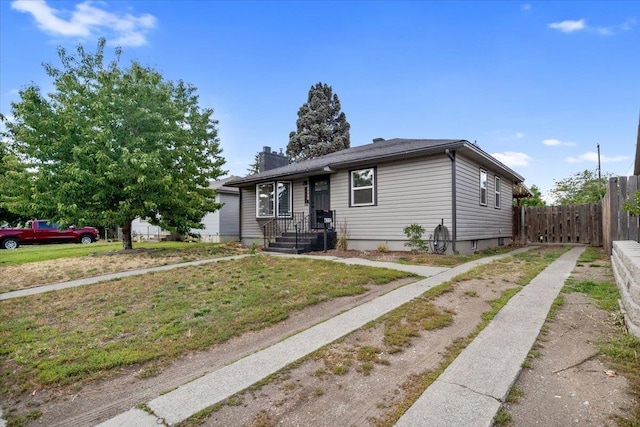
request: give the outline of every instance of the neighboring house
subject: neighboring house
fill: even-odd
[[[308,227],[310,232],[323,230],[325,212],[331,212],[334,218],[331,225],[340,238],[347,237],[349,249],[374,250],[384,244],[388,250],[407,250],[404,228],[411,224],[418,224],[425,228],[424,240],[438,231],[440,239],[448,237],[446,252],[462,253],[510,243],[512,236],[512,189],[524,180],[521,176],[467,140],[385,139],[377,138],[373,143],[344,150],[313,159],[291,164],[229,181],[226,185],[240,188],[240,239],[243,244],[260,244],[273,245],[274,237],[286,230],[303,230]],[[438,225],[443,225],[447,233],[442,233],[443,228],[436,230]]]
[[[238,177],[233,176],[222,180],[211,182],[209,188],[216,189],[216,201],[223,204],[222,208],[212,213],[208,213],[203,217],[202,222],[205,228],[199,229],[190,229],[191,234],[200,234],[201,241],[217,243],[218,242],[239,241],[239,189],[224,185],[229,181]],[[135,236],[145,240],[160,240],[167,237],[171,234],[157,226],[151,225],[148,221],[137,218],[132,222],[132,234]]]

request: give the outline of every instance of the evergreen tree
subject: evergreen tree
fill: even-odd
[[[320,82],[310,88],[307,101],[298,111],[297,130],[290,133],[287,149],[287,155],[291,162],[309,159],[345,149],[350,147],[350,137],[349,133],[350,127],[345,115],[341,110],[340,102],[337,95],[332,93],[332,88]]]
[[[254,157],[254,161],[249,166],[247,170],[247,176],[259,173],[260,165],[260,157],[259,153],[256,153]]]
[[[45,218],[67,225],[121,226],[123,233],[123,249],[131,249],[131,222],[138,216],[171,231],[185,234],[191,228],[201,228],[201,221],[205,214],[220,209],[220,204],[215,201],[215,191],[208,188],[209,181],[223,174],[221,151],[217,134],[217,121],[212,119],[213,109],[200,109],[194,87],[181,81],[175,83],[164,79],[157,71],[134,62],[126,69],[119,67],[120,49],[116,49],[115,59],[109,65],[104,64],[105,39],[101,39],[95,54],[87,53],[80,44],[74,57],[62,48],[58,50],[62,69],[46,63],[45,70],[53,80],[54,91],[46,96],[33,84],[20,91],[21,101],[12,104],[13,121],[7,123],[5,137],[10,149],[32,171],[29,192],[18,176],[3,181],[0,202],[14,213],[19,206],[29,206]]]

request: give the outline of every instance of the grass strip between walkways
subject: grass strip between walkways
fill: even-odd
[[[500,281],[500,274],[509,273],[515,286],[505,290],[499,297],[489,302],[491,309],[483,314],[474,332],[462,339],[457,339],[448,346],[437,369],[424,371],[411,377],[399,387],[402,391],[402,397],[380,417],[368,420],[377,427],[393,426],[402,415],[490,322],[493,318],[510,299],[514,295],[550,264],[569,249],[562,247],[552,247],[533,250],[509,256],[475,268],[433,288],[418,297],[365,326],[369,329],[381,324],[384,330],[385,351],[390,354],[403,351],[411,345],[411,340],[419,336],[422,331],[446,327],[452,322],[454,313],[440,310],[433,305],[433,301],[441,295],[451,291],[459,282],[496,276]],[[178,425],[182,427],[194,427],[203,424],[211,414],[226,406],[242,405],[242,396],[246,391],[259,389],[273,381],[287,377],[290,370],[294,369],[308,359],[323,359],[327,368],[315,374],[320,375],[343,375],[346,369],[353,368],[367,376],[372,363],[386,364],[385,359],[375,362],[367,355],[380,353],[380,349],[364,346],[338,359],[330,350],[328,345],[277,372],[244,391],[201,411]],[[272,426],[266,414],[258,414],[257,417],[263,416],[264,420],[255,419],[256,425]]]

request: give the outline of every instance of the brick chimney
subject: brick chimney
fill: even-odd
[[[281,149],[280,153],[272,152],[271,147],[267,146],[263,146],[263,151],[259,153],[259,172],[263,172],[268,170],[277,168],[288,165],[289,161],[287,157],[283,154]]]

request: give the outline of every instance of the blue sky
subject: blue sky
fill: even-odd
[[[631,175],[640,110],[640,1],[494,2],[449,1],[399,2],[373,1],[90,1],[0,0],[0,112],[10,117],[10,103],[18,100],[18,90],[33,81],[47,93],[53,88],[41,65],[44,61],[58,65],[56,46],[72,49],[79,43],[94,52],[98,37],[106,37],[110,45],[123,47],[123,67],[135,60],[159,70],[167,79],[187,81],[197,87],[201,106],[214,109],[228,173],[243,176],[256,153],[264,146],[286,150],[289,132],[295,130],[298,109],[305,102],[310,87],[320,81],[333,87],[351,126],[351,146],[363,145],[378,137],[468,139],[527,178],[525,184],[539,186],[545,194],[557,181],[581,170],[597,168],[596,146],[600,143],[602,171],[620,175]]]

